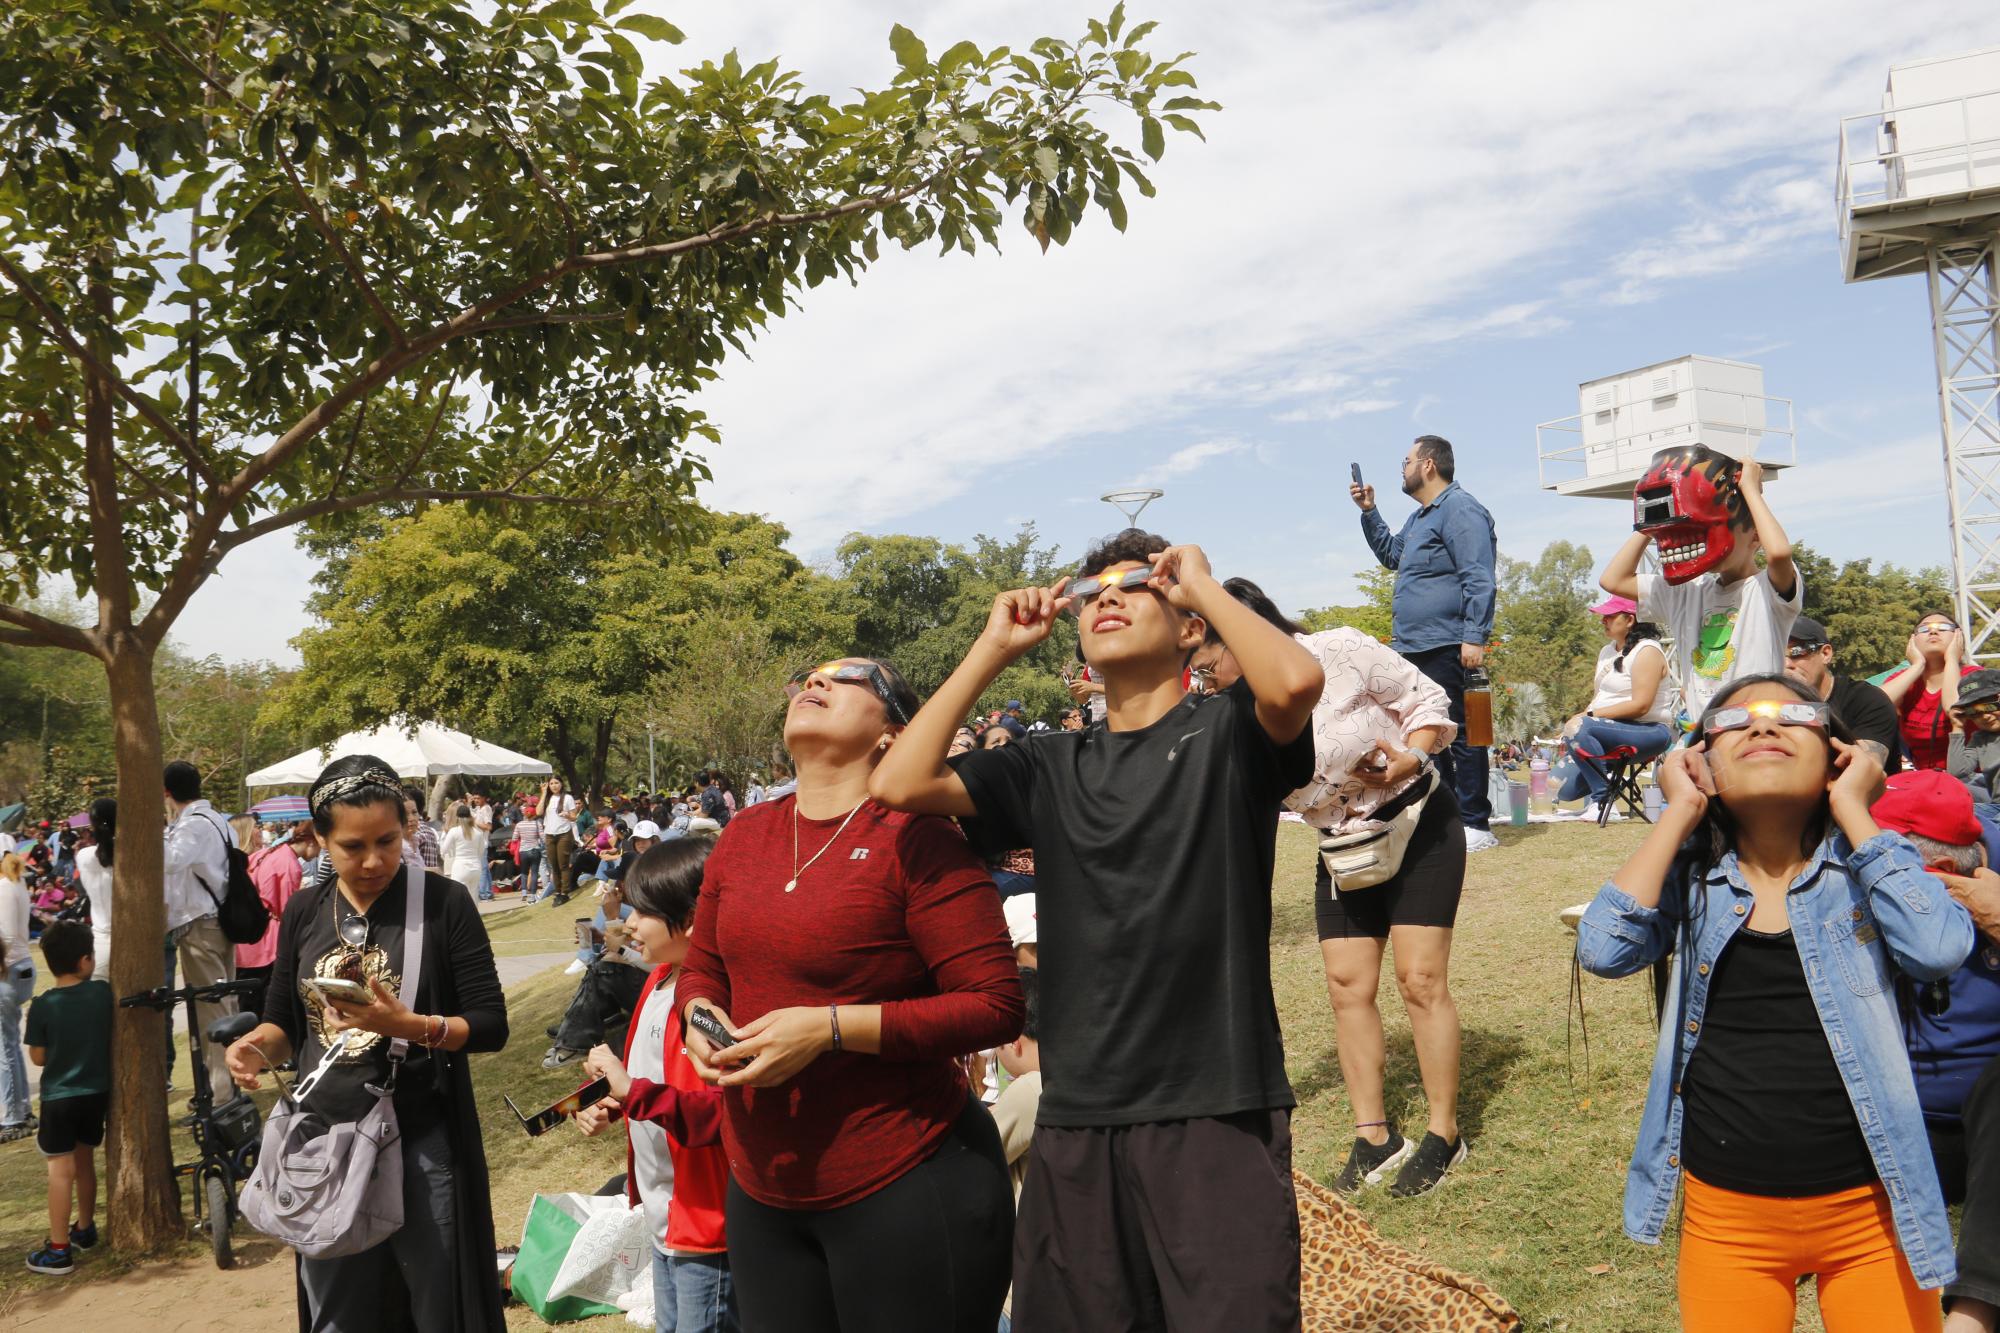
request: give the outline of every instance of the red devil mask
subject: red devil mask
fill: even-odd
[[[1719,566],[1731,555],[1739,538],[1737,530],[1748,526],[1748,516],[1736,481],[1738,462],[1705,446],[1689,445],[1659,451],[1634,490],[1634,529],[1653,537],[1668,584],[1682,585]]]

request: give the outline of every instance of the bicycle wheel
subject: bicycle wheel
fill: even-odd
[[[220,1270],[233,1268],[233,1252],[230,1232],[233,1204],[229,1183],[219,1175],[209,1175],[205,1181],[207,1220],[215,1263]]]

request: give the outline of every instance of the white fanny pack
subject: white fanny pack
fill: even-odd
[[[1411,837],[1440,778],[1436,768],[1428,766],[1375,816],[1382,827],[1322,839],[1319,852],[1336,890],[1347,891],[1375,887],[1394,877],[1400,871]]]

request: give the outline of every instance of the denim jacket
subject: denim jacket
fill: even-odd
[[[1885,832],[1855,849],[1838,833],[1825,840],[1788,892],[1791,931],[1814,1004],[1892,1212],[1897,1238],[1921,1288],[1938,1288],[1956,1279],[1952,1237],[1904,1044],[1892,983],[1895,969],[1922,982],[1944,977],[1960,965],[1975,943],[1972,920],[1902,836]],[[1693,944],[1677,949],[1645,1106],[1627,1182],[1623,1228],[1635,1242],[1658,1244],[1678,1184],[1684,1111],[1679,1082],[1701,1032],[1715,962],[1754,906],[1733,852],[1706,871],[1703,903],[1689,933]],[[1630,975],[1674,948],[1685,910],[1688,863],[1676,862],[1656,908],[1646,909],[1613,883],[1606,883],[1579,923],[1577,954],[1582,968],[1606,978]]]

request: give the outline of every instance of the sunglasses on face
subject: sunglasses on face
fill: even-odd
[[[810,678],[817,675],[831,682],[869,686],[883,703],[891,719],[901,724],[911,721],[903,706],[895,697],[886,675],[874,663],[834,661],[799,671],[786,686],[786,696],[789,701],[805,689]]]
[[[1798,660],[1817,653],[1824,645],[1818,644],[1794,644],[1787,645],[1786,657],[1791,660]]]
[[[1703,722],[1704,735],[1712,736],[1729,731],[1747,728],[1757,719],[1771,720],[1786,726],[1808,726],[1825,731],[1831,708],[1823,702],[1760,700],[1748,704],[1718,709]]]
[[[1980,717],[1990,716],[2000,712],[2000,700],[1989,699],[1969,704],[1955,705],[1952,711],[1963,716]]]
[[[1074,600],[1072,605],[1080,610],[1108,588],[1129,591],[1147,586],[1152,574],[1151,566],[1140,566],[1125,571],[1099,574],[1076,581],[1069,586],[1068,593]]]

